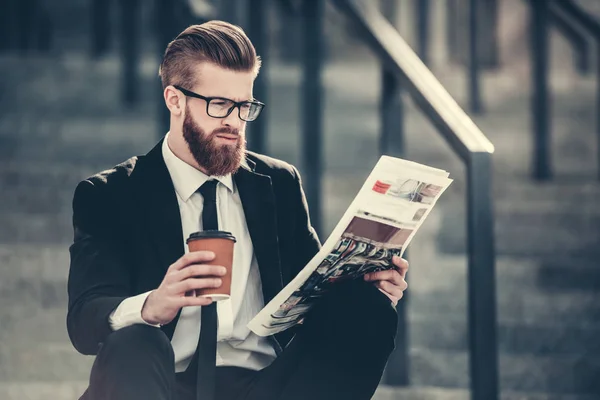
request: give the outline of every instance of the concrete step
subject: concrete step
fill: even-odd
[[[12,346],[25,347],[29,344],[34,343],[53,345],[69,345],[70,343],[66,327],[66,319],[67,307],[38,308],[23,305],[11,307],[0,312],[2,319],[2,328],[0,331],[0,338],[4,344]]]
[[[470,390],[465,389],[425,387],[426,386],[393,387],[385,385],[380,385],[375,394],[372,400],[471,400]],[[539,392],[523,392],[508,390],[503,390],[499,396],[499,400],[597,400],[597,396],[593,395],[563,394],[554,394]]]
[[[40,381],[30,380],[31,381],[0,382],[0,397],[4,400],[45,400],[49,399],[56,400],[74,400],[79,398],[86,389],[88,384],[88,380],[71,380],[67,377],[63,381],[55,382]]]
[[[56,383],[52,382],[36,381],[4,383],[0,382],[0,397],[4,400],[45,400],[49,399],[58,400],[71,400],[76,399],[86,390],[88,382],[84,380],[80,381],[65,381]],[[380,385],[372,400],[470,400],[470,392],[465,389],[460,389],[425,387],[409,387],[403,388]],[[597,400],[596,396],[585,395],[557,394],[526,392],[505,391],[500,394],[499,400]]]
[[[536,287],[537,273],[536,268],[523,263],[526,267],[511,269],[507,267],[515,264],[508,262],[499,269],[497,287],[498,316],[501,321],[530,324],[539,323],[543,325],[558,323],[568,326],[573,323],[577,327],[582,318],[592,321],[600,321],[600,291],[595,287],[590,287],[588,291],[575,288],[578,279],[590,276],[594,279],[598,279],[598,273],[584,270],[570,276],[573,282],[566,290]],[[0,293],[7,304],[46,308],[66,306],[66,282],[69,264],[68,243],[62,245],[57,244],[39,253],[33,248],[20,247],[15,251],[6,250],[11,246],[0,247],[0,255],[4,260],[2,273],[4,277],[0,286]],[[408,276],[410,303],[411,310],[422,315],[438,315],[443,312],[454,317],[464,317],[466,310],[466,271],[458,262],[453,266],[449,263],[437,263],[430,266],[415,261]],[[427,272],[439,267],[437,272]],[[417,270],[422,265],[422,271]]]
[[[495,223],[496,248],[497,254],[504,255],[538,257],[552,257],[558,254],[563,255],[596,258],[600,253],[600,216],[588,213],[584,210],[577,216],[559,211],[534,213],[507,211],[503,213],[497,213]],[[462,228],[466,220],[463,213],[453,211],[454,207],[446,207],[444,214],[444,219],[439,235],[440,249],[444,252],[452,254],[465,254],[465,229]]]
[[[600,372],[600,357],[569,355],[536,356],[500,354],[500,381],[502,390],[548,392],[570,394],[600,394],[600,387],[596,378]],[[1,359],[7,361],[1,363],[0,381],[5,382],[34,381],[60,382],[67,380],[86,381],[94,358],[79,355],[68,345],[30,344],[26,346],[0,347]],[[417,386],[428,386],[462,388],[469,387],[468,374],[467,353],[460,351],[446,351],[412,348],[410,352],[410,374],[413,384]],[[31,363],[37,365],[33,369]]]
[[[579,355],[560,355],[544,356],[514,355],[500,354],[499,359],[500,386],[502,390],[546,392],[560,394],[571,394],[600,395],[600,383],[597,378],[600,373],[600,357],[595,357]],[[468,388],[469,384],[468,371],[468,356],[466,352],[452,351],[442,351],[426,349],[410,349],[410,370],[411,382],[417,386],[456,387]]]
[[[497,292],[497,305],[498,319],[531,324],[578,324],[581,320],[600,321],[600,293],[558,293],[554,294],[535,292],[529,288],[521,288],[509,287]],[[437,315],[444,314],[454,317],[461,317],[466,314],[467,306],[465,289],[456,288],[452,289],[441,289],[420,294],[417,288],[412,288],[410,304],[415,313],[427,315]]]
[[[80,355],[69,343],[36,343],[31,341],[23,344],[0,344],[0,382],[29,381],[42,381],[61,382],[67,380],[73,380],[82,381],[88,379],[93,361],[93,357]]]
[[[544,325],[540,322],[529,323],[505,321],[501,319],[497,324],[497,336],[499,352],[503,354],[548,356],[549,355],[575,355],[600,356],[600,323],[587,320],[581,321],[578,326],[557,323]],[[433,350],[467,351],[469,347],[466,315],[461,318],[450,318],[445,313],[423,315],[411,310],[409,298],[409,307],[408,322],[410,346],[414,348],[421,348]]]
[[[0,214],[0,243],[5,244],[10,244],[27,243],[31,245],[60,244],[69,245],[73,238],[72,217],[72,212],[65,210],[63,212],[52,214],[34,214],[27,212],[14,212],[10,214]]]
[[[495,181],[494,188],[498,206],[502,208],[512,204],[515,210],[522,207],[536,211],[529,206],[536,204],[555,204],[562,207],[553,207],[548,211],[557,210],[563,210],[566,212],[580,210],[573,205],[588,205],[600,196],[600,183],[593,181],[578,179],[567,179],[559,177],[550,182],[534,182],[529,179],[518,179],[516,176],[513,180]]]
[[[534,292],[553,294],[557,293],[580,292],[592,292],[600,290],[600,270],[596,260],[575,257],[571,258],[561,255],[551,258],[539,260],[535,258],[506,256],[501,255],[496,258],[495,269],[497,288],[499,292],[509,287],[526,288]],[[463,287],[467,279],[467,268],[468,261],[466,255],[454,255],[442,254],[438,251],[434,243],[428,243],[429,229],[422,229],[415,238],[408,256],[413,266],[409,272],[409,278],[412,284],[417,286],[418,291],[430,291],[438,289]]]

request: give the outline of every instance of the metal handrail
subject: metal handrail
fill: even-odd
[[[581,26],[597,39],[600,39],[600,22],[595,18],[588,13],[577,4],[571,0],[559,0],[561,1],[554,0],[553,4],[560,8],[575,20],[581,24]]]
[[[351,0],[334,0],[334,4],[352,20],[363,32],[371,47],[386,65],[387,69],[401,80],[403,89],[407,90],[421,109],[466,165],[467,175],[468,302],[471,387],[471,395],[474,400],[498,400],[498,363],[496,333],[495,262],[492,201],[491,192],[493,145],[451,96],[371,1]]]
[[[558,1],[554,0],[553,5],[561,8],[565,13],[575,21],[579,23],[584,30],[595,39],[596,43],[597,56],[596,69],[596,110],[600,105],[600,22],[584,10],[572,0],[566,0]],[[600,113],[596,112],[596,134],[598,139],[597,146],[598,177],[600,178]]]
[[[589,56],[589,44],[585,35],[581,30],[573,26],[572,22],[566,14],[556,2],[554,2],[549,9],[551,17],[551,21],[557,29],[569,42],[573,48],[576,57],[575,62],[578,72],[583,73],[588,72],[590,67]]]
[[[494,146],[473,122],[400,35],[373,4],[357,0],[334,0],[335,4],[348,13],[367,32],[367,37],[372,43],[372,47],[389,67],[399,73],[406,87],[411,93],[419,105],[428,116],[433,115],[432,121],[452,147],[463,160],[467,161],[472,153],[494,153]]]
[[[596,106],[600,105],[600,22],[590,15],[572,0],[555,0],[547,2],[530,1],[532,8],[532,79],[534,83],[533,120],[535,142],[533,163],[534,169],[534,177],[538,179],[549,179],[552,175],[552,166],[550,160],[550,123],[548,85],[548,65],[549,61],[547,23],[548,16],[563,15],[563,22],[569,25],[573,31],[582,31],[595,39],[598,53],[597,72],[597,83]],[[600,138],[600,113],[596,113],[596,135]],[[599,141],[597,150],[598,158],[598,173],[600,178],[600,139]]]

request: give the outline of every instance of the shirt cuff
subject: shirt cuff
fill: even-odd
[[[114,331],[136,324],[143,324],[156,327],[160,327],[160,324],[151,324],[145,321],[142,317],[142,309],[147,298],[151,291],[136,296],[130,297],[122,301],[117,308],[113,311],[109,317],[109,323],[113,331]]]

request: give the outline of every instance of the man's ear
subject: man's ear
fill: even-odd
[[[185,104],[185,99],[173,86],[169,85],[164,89],[163,94],[165,102],[167,107],[173,115],[180,116],[182,115]]]

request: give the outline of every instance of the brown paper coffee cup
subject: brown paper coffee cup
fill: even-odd
[[[232,272],[233,254],[234,244],[236,241],[235,237],[229,232],[223,231],[209,230],[192,233],[186,241],[189,251],[211,251],[215,253],[215,258],[206,264],[224,266],[227,271],[225,275],[219,277],[222,281],[222,285],[217,288],[212,288],[196,289],[196,297],[210,297],[215,301],[230,299]]]

